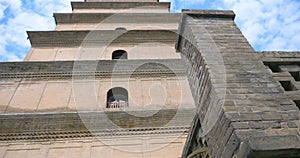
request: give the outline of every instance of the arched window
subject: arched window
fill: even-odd
[[[107,92],[107,103],[106,108],[127,108],[129,106],[128,103],[128,93],[126,89],[120,87],[116,87],[111,89]]]
[[[114,29],[117,30],[124,30],[122,31],[128,30],[124,27],[118,27]]]
[[[115,50],[112,54],[112,59],[127,59],[127,52],[124,50]]]

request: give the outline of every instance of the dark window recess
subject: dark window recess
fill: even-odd
[[[300,100],[294,100],[294,102],[300,111]]]
[[[107,103],[106,108],[127,108],[129,106],[128,103],[128,93],[126,89],[120,87],[116,87],[111,89],[107,92]]]
[[[265,63],[264,61],[264,65],[268,66],[270,68],[268,69],[272,69],[270,70],[275,73],[280,72],[279,66],[275,63]]]
[[[115,50],[112,54],[112,59],[127,59],[128,57],[127,56],[127,52],[124,50]]]
[[[299,72],[289,72],[291,75],[291,77],[292,75],[295,80],[296,81],[300,81],[300,77]]]
[[[295,89],[291,82],[289,81],[279,81],[282,86],[285,90],[286,91],[291,91],[295,90]]]

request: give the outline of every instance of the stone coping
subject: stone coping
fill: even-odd
[[[182,12],[184,14],[195,17],[212,18],[228,18],[232,20],[236,19],[235,18],[235,13],[233,11],[229,10],[195,10],[183,9]]]

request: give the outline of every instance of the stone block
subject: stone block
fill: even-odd
[[[260,136],[251,137],[249,140],[249,145],[251,146],[252,150],[260,151],[267,150],[277,150],[290,149],[294,149],[299,148],[300,144],[300,142],[299,138],[293,135],[287,135],[285,136],[270,136],[258,137]]]

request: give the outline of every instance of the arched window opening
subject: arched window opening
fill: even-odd
[[[120,87],[116,87],[111,89],[107,92],[107,103],[106,108],[128,108],[129,104],[128,106],[128,93],[126,89]]]
[[[112,59],[127,59],[127,52],[124,50],[115,50],[112,54]]]
[[[117,30],[124,30],[122,31],[128,30],[124,27],[118,27],[114,29]]]

